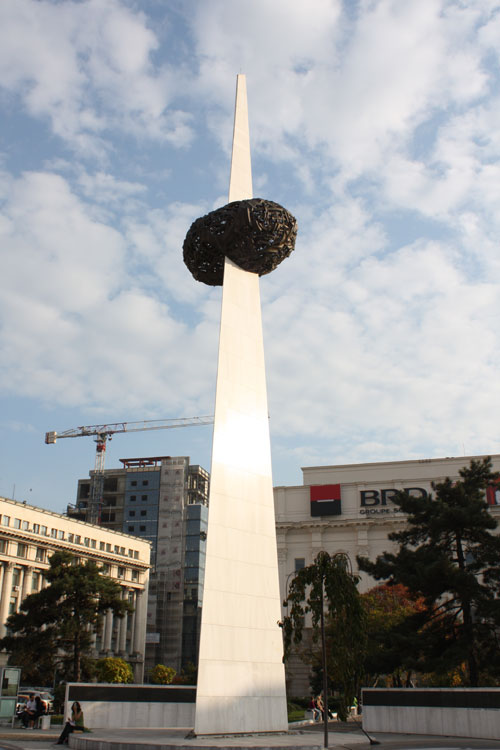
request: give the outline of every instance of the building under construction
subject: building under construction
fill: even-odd
[[[102,498],[99,504],[97,523],[108,528],[141,537],[152,542],[152,566],[148,602],[145,665],[145,677],[156,664],[165,664],[179,671],[197,663],[203,587],[209,489],[209,473],[199,465],[191,465],[189,457],[159,457],[120,459],[122,468],[104,470],[104,477],[97,478],[102,484]],[[68,506],[68,516],[87,521],[91,513],[95,516],[95,507],[91,509],[91,500],[95,495],[93,484],[96,474],[92,471],[89,479],[79,479],[76,504]]]

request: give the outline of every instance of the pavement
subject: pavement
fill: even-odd
[[[124,729],[95,729],[88,733],[75,733],[70,736],[69,747],[75,750],[309,750],[323,750],[323,724],[295,723],[287,733],[207,737],[191,737],[189,729],[152,729],[146,728]],[[442,737],[404,734],[376,733],[371,738],[385,750],[406,750],[437,750],[443,748],[450,750],[500,750],[500,741],[482,740],[452,737]],[[52,750],[63,727],[54,726],[47,730],[23,730],[0,726],[0,750]],[[362,731],[360,722],[331,722],[329,726],[329,750],[370,750],[370,741]]]

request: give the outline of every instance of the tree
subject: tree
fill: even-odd
[[[474,460],[459,472],[460,480],[445,479],[442,483],[433,484],[435,496],[417,497],[403,491],[394,496],[394,502],[407,516],[407,527],[402,531],[391,534],[389,538],[400,545],[397,554],[385,553],[372,562],[365,558],[357,558],[360,568],[379,580],[386,580],[390,585],[402,583],[414,597],[422,597],[425,607],[405,620],[406,652],[414,655],[415,666],[422,672],[448,673],[466,663],[466,684],[473,686],[500,679],[500,598],[500,538],[492,533],[498,524],[489,512],[484,492],[497,481],[498,475],[491,471],[491,458],[480,460]]]
[[[291,582],[284,606],[290,606],[290,612],[281,623],[284,635],[285,658],[289,657],[293,644],[299,644],[302,640],[305,615],[311,614],[314,644],[323,635],[323,652],[326,657],[326,672],[323,676],[323,685],[327,679],[339,688],[341,695],[338,706],[339,718],[345,718],[358,691],[362,670],[362,655],[366,641],[365,614],[357,588],[358,578],[348,571],[346,555],[331,555],[324,551],[320,551],[312,564],[298,571]],[[326,625],[319,631],[318,626],[326,614]],[[317,650],[311,654],[313,664],[317,665]]]
[[[404,631],[406,623],[411,616],[425,608],[422,598],[414,599],[402,584],[389,585],[381,584],[360,595],[367,615],[367,645],[365,657],[365,684],[375,686],[382,675],[389,675],[392,687],[410,687],[412,678],[413,662],[405,647]],[[402,672],[406,672],[404,678]]]
[[[80,565],[72,554],[64,550],[53,554],[49,561],[50,567],[46,575],[48,586],[24,599],[19,612],[9,616],[7,623],[10,634],[0,640],[0,648],[8,651],[32,653],[34,640],[51,649],[62,663],[70,657],[72,680],[81,681],[82,663],[90,649],[92,640],[91,633],[97,628],[103,614],[110,610],[120,618],[132,610],[131,605],[121,598],[121,588],[119,584],[102,574],[99,568],[92,560]]]
[[[133,671],[130,664],[120,657],[107,657],[96,661],[96,673],[98,681],[110,683],[132,683],[134,679]]]
[[[158,664],[152,669],[150,677],[152,682],[156,684],[171,684],[173,680],[176,675],[176,671],[173,667],[168,667],[162,664]]]

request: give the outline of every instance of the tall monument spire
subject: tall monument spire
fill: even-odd
[[[281,617],[265,370],[258,274],[244,270],[226,256],[224,263],[223,289],[212,458],[210,498],[196,706],[195,734],[286,731],[288,726],[281,631],[277,624]],[[253,198],[245,75],[238,75],[229,196],[229,202]]]
[[[253,198],[250,143],[246,83],[246,76],[239,74],[237,78],[234,124],[229,192],[228,202],[239,200]]]

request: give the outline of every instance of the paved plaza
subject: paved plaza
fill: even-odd
[[[189,729],[134,729],[94,730],[87,734],[74,734],[70,736],[70,747],[76,750],[261,750],[268,749],[323,750],[323,737],[322,724],[291,729],[288,733],[265,735],[248,735],[202,738],[187,738]],[[420,735],[377,733],[372,736],[379,744],[380,750],[439,750],[500,750],[500,741]],[[0,750],[52,750],[60,732],[59,726],[46,731],[23,730],[0,727]],[[347,724],[334,723],[329,728],[329,749],[334,750],[369,750],[370,744],[357,723],[351,722]]]

